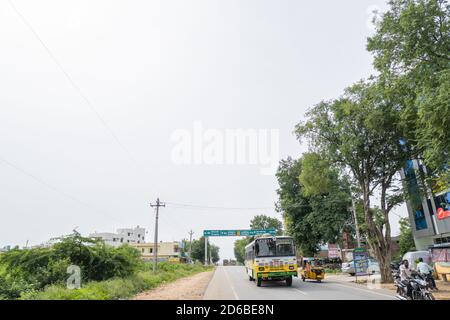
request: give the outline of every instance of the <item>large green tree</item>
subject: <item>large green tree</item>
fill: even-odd
[[[199,261],[204,262],[205,256],[205,237],[202,236],[200,239],[194,240],[192,242],[192,259],[195,260]],[[208,242],[208,260],[212,261],[214,263],[218,262],[220,258],[219,253],[219,247]]]
[[[251,220],[250,224],[250,228],[253,229],[275,229],[277,235],[282,235],[283,231],[283,227],[282,223],[279,219],[265,215],[257,215]]]
[[[377,25],[376,33],[368,39],[368,50],[374,54],[374,65],[380,73],[380,79],[389,90],[390,99],[396,100],[396,106],[401,112],[401,120],[404,137],[416,156],[423,159],[425,163],[437,177],[444,181],[446,185],[450,185],[450,177],[448,173],[450,145],[450,81],[450,3],[446,0],[390,0],[389,8]]]
[[[304,255],[312,255],[317,252],[321,244],[329,242],[335,243],[339,242],[346,222],[349,218],[350,196],[348,185],[338,178],[337,173],[326,166],[326,162],[316,154],[307,154],[303,159],[295,160],[291,158],[281,161],[277,174],[279,186],[278,192],[279,200],[276,207],[283,215],[288,234],[292,235],[296,241],[297,245]],[[314,169],[318,175],[319,179],[314,180]],[[316,166],[314,159],[319,160],[320,164]]]
[[[347,89],[342,97],[337,100],[322,102],[307,113],[307,121],[299,124],[296,131],[299,139],[308,139],[313,150],[319,153],[335,166],[351,176],[354,188],[357,188],[362,196],[363,206],[368,242],[380,264],[382,281],[387,282],[392,280],[389,267],[391,256],[391,228],[389,220],[389,214],[393,208],[404,200],[396,179],[399,171],[411,155],[401,142],[403,135],[399,124],[401,115],[395,103],[389,99],[385,92],[386,88],[382,84],[373,81],[361,81]],[[371,202],[375,194],[379,200],[379,205],[373,209]]]

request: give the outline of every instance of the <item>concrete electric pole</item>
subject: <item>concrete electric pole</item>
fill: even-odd
[[[161,203],[158,197],[155,204],[150,204],[151,207],[156,207],[155,226],[154,249],[153,247],[154,258],[153,271],[154,272],[156,272],[157,268],[158,250],[157,245],[158,247],[158,223],[159,207],[165,207],[165,203]]]

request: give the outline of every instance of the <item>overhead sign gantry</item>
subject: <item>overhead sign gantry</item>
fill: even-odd
[[[205,238],[205,265],[209,264],[208,263],[207,246],[208,248],[208,238],[211,237],[234,236],[254,236],[268,234],[275,236],[276,234],[276,230],[274,229],[237,229],[235,230],[205,230],[204,229],[203,234]]]

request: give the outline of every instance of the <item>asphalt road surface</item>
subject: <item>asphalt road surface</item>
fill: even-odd
[[[204,300],[390,300],[395,299],[393,293],[387,290],[379,289],[370,289],[365,286],[335,280],[331,277],[320,283],[306,280],[304,283],[300,278],[294,277],[292,287],[287,287],[285,282],[263,282],[262,287],[257,287],[255,281],[249,281],[244,267],[240,266],[218,266],[208,286],[204,296]]]

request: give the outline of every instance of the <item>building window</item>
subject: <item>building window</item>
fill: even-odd
[[[425,216],[423,212],[424,211],[419,210],[415,212],[415,214],[414,218],[415,222],[416,230],[420,230],[427,229],[427,224]]]
[[[405,178],[408,192],[410,196],[409,202],[414,213],[414,217],[415,225],[416,230],[420,230],[427,229],[427,224],[422,203],[422,199],[418,184],[417,178],[412,160],[408,160],[405,168],[404,169]]]
[[[128,236],[131,236],[131,233],[128,233]]]
[[[435,204],[437,209],[441,208],[445,211],[450,210],[450,192],[443,194],[435,197]]]
[[[143,249],[142,247],[141,252],[144,253],[145,251],[144,247]]]
[[[149,251],[151,253],[153,253],[153,248],[150,248]]]

